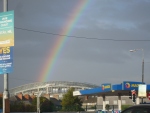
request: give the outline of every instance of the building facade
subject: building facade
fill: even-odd
[[[51,98],[52,97],[57,98],[57,99],[61,99],[63,96],[63,94],[65,94],[69,88],[73,87],[75,90],[76,91],[82,90],[89,89],[93,88],[98,87],[97,85],[85,83],[74,82],[64,81],[51,81],[49,82],[40,82],[28,84],[16,87],[9,90],[10,96],[10,97],[21,93],[21,94],[26,95],[24,94],[32,95],[36,95],[40,92],[42,92],[44,94],[49,94]]]

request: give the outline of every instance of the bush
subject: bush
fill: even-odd
[[[109,104],[108,105],[107,103],[105,107],[108,112],[111,108]]]
[[[122,105],[121,107],[122,111],[126,109],[132,105]]]

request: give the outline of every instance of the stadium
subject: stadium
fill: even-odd
[[[44,94],[50,94],[50,97],[56,96],[56,94],[58,98],[61,99],[64,93],[66,93],[68,89],[72,87],[75,88],[75,91],[94,88],[96,87],[100,87],[98,86],[93,84],[85,83],[74,82],[64,81],[50,81],[48,82],[39,82],[27,84],[13,88],[9,90],[10,97],[11,97],[20,93],[22,93],[24,96],[25,94],[32,95],[32,94],[36,95],[39,93],[37,92],[42,92]]]
[[[64,95],[68,90],[69,89],[73,87],[76,90],[72,93],[76,95],[77,95],[81,98],[83,102],[82,104],[83,108],[87,109],[91,109],[91,107],[96,106],[97,109],[105,109],[103,105],[105,101],[105,104],[109,104],[114,109],[122,109],[118,106],[125,105],[132,105],[134,104],[133,100],[129,98],[128,92],[130,91],[130,88],[133,89],[132,84],[137,84],[141,82],[129,82],[131,87],[128,89],[128,86],[127,88],[128,90],[122,90],[123,86],[125,86],[125,80],[124,82],[120,84],[116,84],[111,86],[111,84],[103,84],[100,86],[92,84],[86,83],[75,82],[67,81],[50,81],[48,82],[40,82],[27,84],[13,88],[9,90],[10,97],[10,101],[12,102],[17,101],[22,101],[29,102],[39,94],[37,93],[41,93],[42,91],[42,97],[45,97],[49,99],[55,103],[55,105],[60,105],[60,101],[63,97],[63,93]],[[150,102],[149,101],[147,98],[143,98],[143,102],[146,103]],[[115,90],[111,90],[115,88],[121,88],[119,91]],[[136,103],[140,103],[141,99],[137,99]],[[111,87],[105,87],[105,85],[108,86],[108,85]],[[135,89],[139,87],[137,87],[134,86]],[[149,88],[149,85],[146,86]],[[125,95],[124,92],[127,92]],[[88,89],[90,90],[85,90]],[[75,93],[78,92],[80,93]],[[121,94],[122,92],[122,96]]]

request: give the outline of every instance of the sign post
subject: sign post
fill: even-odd
[[[142,97],[142,98],[147,96],[146,89],[146,85],[144,84],[140,85],[138,87],[138,97]]]
[[[11,73],[13,70],[13,47],[0,47],[0,74]]]
[[[12,72],[12,66],[13,62],[12,64],[13,59],[12,55],[13,51],[12,50],[14,49],[12,49],[14,45],[14,12],[12,11],[7,12],[8,10],[8,0],[3,0],[3,13],[0,13],[0,74],[4,74],[4,84],[3,101],[3,113],[9,113],[10,111],[9,99],[8,84],[8,73]]]
[[[1,13],[0,14],[0,47],[7,47],[14,46],[14,11],[6,11],[8,12],[5,11]],[[3,0],[5,1],[7,0]]]
[[[143,98],[147,96],[146,89],[146,85],[144,84],[140,85],[138,87],[138,97],[142,97],[141,98],[143,104]]]

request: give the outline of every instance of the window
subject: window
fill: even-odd
[[[122,104],[126,104],[126,101],[124,100],[122,100]]]
[[[109,104],[109,101],[105,101],[105,104]]]
[[[113,103],[115,105],[117,105],[117,100],[114,100]]]

